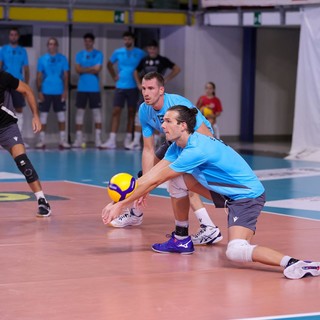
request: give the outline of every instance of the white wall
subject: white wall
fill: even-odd
[[[254,135],[291,135],[293,128],[293,120],[295,101],[295,92],[299,42],[299,29],[264,28],[258,30],[257,35],[256,88],[255,102]]]
[[[222,137],[225,136],[238,136],[240,131],[241,81],[242,49],[242,28],[201,27],[197,26],[195,27],[186,27],[185,68],[185,95],[195,103],[200,95],[204,94],[204,86],[207,81],[213,81],[216,85],[216,94],[221,100],[224,109],[218,121]]]

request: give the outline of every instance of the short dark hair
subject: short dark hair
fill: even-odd
[[[130,31],[127,31],[123,33],[122,38],[126,37],[130,37],[134,39],[135,38],[134,34]]]
[[[19,34],[20,34],[19,29],[16,27],[11,27],[9,31],[10,34],[11,31],[15,31]]]
[[[147,43],[147,47],[159,47],[158,42],[156,40],[152,40]]]
[[[95,40],[95,35],[94,37],[93,33],[86,33],[83,37],[83,39],[89,38],[90,39],[93,41]]]
[[[195,130],[196,120],[196,116],[198,112],[198,108],[189,108],[185,106],[181,105],[176,105],[171,107],[166,111],[176,111],[178,114],[177,118],[176,116],[177,123],[185,122],[187,125],[187,129],[189,133],[193,133]]]
[[[159,86],[163,86],[164,88],[164,79],[162,75],[160,73],[156,72],[150,72],[146,74],[143,77],[144,80],[149,80],[156,79],[158,83]]]

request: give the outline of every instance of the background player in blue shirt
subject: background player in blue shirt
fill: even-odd
[[[9,32],[9,44],[3,46],[0,52],[0,69],[1,69],[9,73],[18,79],[23,81],[28,84],[29,82],[30,75],[28,59],[26,49],[19,45],[19,40],[20,36],[18,28],[12,27]],[[16,115],[18,119],[18,125],[20,132],[22,132],[23,126],[23,107],[26,107],[24,96],[19,92],[12,89],[12,100]],[[26,147],[28,146],[25,142]]]
[[[142,59],[134,72],[134,76],[139,89],[142,90],[141,83],[143,76],[150,72],[157,72],[161,74],[164,78],[165,83],[171,80],[175,77],[180,73],[180,67],[176,64],[166,57],[159,55],[159,50],[158,41],[153,40],[148,43],[147,48],[148,56]],[[135,127],[134,138],[128,147],[128,149],[133,150],[141,150],[141,125],[139,121],[138,112],[135,119]],[[155,136],[155,145],[157,146],[160,139],[160,135],[156,134]],[[170,72],[166,71],[170,68]],[[142,101],[143,99],[142,97],[139,106]]]
[[[60,53],[58,53],[58,40],[52,36],[47,42],[48,53],[45,54],[38,59],[37,72],[37,83],[40,115],[40,119],[42,126],[42,130],[40,133],[40,139],[35,148],[45,148],[45,136],[48,114],[52,104],[58,120],[60,141],[59,147],[69,149],[70,147],[66,140],[65,125],[65,119],[66,101],[68,90],[68,77],[69,65],[66,57]]]
[[[229,240],[226,255],[229,260],[237,262],[257,262],[274,266],[282,266],[286,277],[292,279],[298,279],[307,275],[320,276],[320,262],[315,262],[298,260],[269,248],[250,244],[256,229],[257,219],[265,203],[264,188],[245,160],[230,147],[226,145],[220,140],[194,132],[198,110],[177,105],[171,108],[166,112],[162,126],[167,140],[173,142],[165,156],[159,163],[137,181],[137,189],[129,198],[117,203],[111,203],[103,209],[102,216],[104,223],[108,223],[122,212],[123,208],[131,202],[140,198],[163,182],[178,176],[182,177],[180,187],[186,191],[191,190],[202,195],[218,204],[217,198],[223,200],[219,206],[224,207],[228,210],[228,234]],[[188,235],[188,229],[179,227],[173,232],[169,241],[161,244],[153,244],[152,249],[157,252],[164,253],[172,253],[191,254],[194,250],[191,239]],[[188,220],[188,211],[181,207],[173,207],[174,211],[178,210]]]
[[[112,117],[111,122],[111,131],[108,140],[100,147],[107,149],[116,149],[116,135],[118,131],[120,122],[121,112],[127,102],[128,114],[126,136],[124,142],[125,149],[128,147],[132,140],[132,135],[134,124],[134,120],[139,94],[136,82],[134,78],[134,71],[142,59],[146,54],[144,51],[134,46],[134,35],[130,32],[125,32],[123,35],[124,47],[115,50],[112,54],[107,64],[108,70],[112,78],[116,83],[116,88],[114,96]],[[118,73],[114,70],[114,64],[117,64]]]
[[[94,42],[95,38],[92,33],[88,33],[83,36],[85,49],[76,54],[76,71],[79,75],[79,77],[76,100],[76,106],[77,110],[76,115],[76,139],[72,146],[75,148],[80,148],[83,144],[83,127],[85,110],[88,100],[89,102],[89,106],[92,111],[95,127],[95,145],[98,149],[101,145],[101,124],[102,120],[101,113],[101,99],[99,75],[103,65],[103,56],[102,52],[94,48]]]
[[[139,112],[139,117],[142,128],[143,137],[142,166],[143,173],[147,172],[158,162],[163,158],[170,144],[165,141],[155,152],[154,143],[154,131],[163,132],[162,125],[164,115],[169,108],[177,104],[183,104],[191,109],[195,106],[187,99],[181,96],[174,94],[168,94],[164,92],[164,79],[162,75],[156,72],[150,72],[143,77],[142,84],[142,92],[145,102],[140,105]],[[200,229],[192,238],[193,243],[197,245],[204,244],[216,243],[223,240],[219,229],[210,218],[207,211],[198,195],[192,192],[188,194],[180,191],[179,182],[174,179],[169,182],[168,190],[172,199],[172,203],[184,203],[186,207],[191,206],[200,224]],[[138,225],[142,223],[143,215],[140,208],[138,206],[130,209],[126,209],[120,217],[112,221],[110,225],[114,227],[124,227],[130,225]],[[204,134],[212,136],[212,129],[207,119],[199,112],[197,116],[197,121],[196,130]],[[189,226],[188,220],[181,219],[178,215],[176,218],[176,224],[180,226]]]

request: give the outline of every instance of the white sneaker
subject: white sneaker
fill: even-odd
[[[36,150],[37,149],[45,149],[46,146],[44,142],[40,141],[35,145]]]
[[[132,141],[126,148],[126,149],[131,150],[141,150],[141,143],[139,142]]]
[[[132,142],[132,141],[131,137],[126,137],[124,141],[124,147],[125,149],[129,149],[129,147]]]
[[[306,261],[298,260],[298,261],[291,264],[285,268],[283,272],[285,276],[286,277],[290,279],[298,279],[303,278],[303,277],[308,275],[313,276],[319,276],[320,274],[320,262]]]
[[[102,149],[114,149],[116,148],[116,144],[115,141],[111,141],[109,138],[105,143],[101,144],[100,147]]]
[[[137,209],[131,208],[132,209],[126,208],[122,214],[117,218],[113,220],[108,224],[111,226],[117,228],[121,228],[129,226],[137,226],[141,224],[143,220],[143,213],[139,214],[141,215],[136,215],[135,210]]]
[[[219,228],[217,227],[207,226],[202,224],[201,223],[200,228],[196,234],[191,236],[194,245],[213,244],[218,242],[222,240],[224,236],[222,236]]]
[[[81,141],[77,139],[76,139],[72,145],[72,148],[81,148],[82,146],[82,141]]]
[[[70,149],[71,147],[71,145],[65,141],[60,141],[59,148],[62,149]]]

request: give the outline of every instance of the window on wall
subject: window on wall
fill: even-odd
[[[9,38],[8,38],[10,30],[13,28],[17,28],[19,31],[20,36],[19,40],[19,44],[24,47],[32,47],[33,45],[33,36],[32,38],[33,32],[33,27],[29,25],[0,25],[0,46],[2,46],[8,43],[9,42]]]

